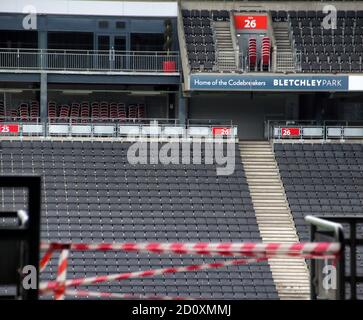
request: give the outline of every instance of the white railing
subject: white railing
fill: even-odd
[[[226,123],[210,121],[205,123],[189,122],[186,124],[181,124],[175,119],[143,119],[138,121],[132,122],[123,121],[119,122],[105,121],[81,122],[66,121],[38,123],[34,122],[21,122],[17,123],[13,122],[6,122],[0,123],[0,139],[3,137],[30,137],[34,136],[43,137],[85,137],[132,138],[145,137],[168,138],[208,138],[221,137],[237,139],[237,127],[230,123]]]
[[[121,71],[128,72],[180,72],[179,52],[174,52],[128,51],[114,51],[116,50],[102,51],[72,50],[53,50],[31,49],[14,49],[0,48],[0,69],[38,70],[86,71],[113,71],[117,72]]]
[[[363,139],[363,122],[333,121],[323,121],[319,122],[314,120],[310,121],[289,121],[285,120],[277,121],[274,120],[266,122],[265,131],[265,136],[270,140],[294,140],[298,139],[302,140],[307,139],[333,140],[358,139]]]

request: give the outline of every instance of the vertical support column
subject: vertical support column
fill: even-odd
[[[186,124],[187,116],[187,99],[183,94],[182,88],[179,89],[178,98],[178,119],[180,123],[180,124],[184,125]]]
[[[285,102],[285,119],[289,119],[287,120],[294,119],[299,119],[299,96],[297,95],[287,95]]]
[[[43,30],[39,30],[38,33],[38,49],[42,50],[42,53],[44,53],[48,48],[48,42],[47,31]],[[44,69],[46,66],[46,55],[42,54],[39,56],[39,61],[38,61],[40,70],[41,69]],[[45,24],[43,20],[40,20],[39,23],[40,24],[40,28]]]
[[[40,76],[40,116],[41,122],[45,122],[47,119],[47,73],[41,73]],[[47,32],[44,26],[46,25],[45,17],[41,17],[38,21],[39,26],[38,33],[38,48],[44,51],[48,49],[48,41]],[[39,64],[41,70],[44,70],[46,67],[46,55],[41,54]]]
[[[48,101],[47,94],[47,74],[45,73],[41,73],[40,76],[40,114],[41,122],[43,122],[43,123],[47,121],[47,105]]]
[[[41,49],[47,49],[48,46],[47,41],[48,43],[47,35],[47,31],[40,31],[39,29],[38,34],[38,48]]]

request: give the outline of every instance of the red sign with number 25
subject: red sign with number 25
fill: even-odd
[[[0,124],[0,134],[13,133],[19,133],[19,125],[17,124]]]

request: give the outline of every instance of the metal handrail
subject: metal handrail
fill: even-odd
[[[74,49],[48,49],[26,48],[10,48],[0,47],[0,51],[8,51],[20,53],[22,52],[26,52],[57,53],[74,53],[93,54],[91,53],[98,54],[96,53],[104,54],[108,54],[112,51],[116,53],[123,54],[136,54],[159,55],[168,55],[167,51],[141,51],[123,50],[96,50]],[[169,51],[169,55],[179,55],[179,51]]]
[[[104,118],[100,117],[96,118],[92,117],[48,117],[48,123],[53,124],[107,124],[124,123],[128,125],[131,124],[151,124],[155,123],[162,124],[172,124],[176,125],[179,124],[179,119],[155,118]]]
[[[0,117],[0,124],[14,122],[24,122],[29,123],[27,122],[35,123],[39,123],[41,119],[40,117],[33,117],[29,116],[25,118],[20,116],[6,116],[4,117]]]
[[[337,293],[335,295],[333,299],[345,300],[345,284],[346,280],[345,273],[345,245],[346,241],[345,241],[343,225],[339,223],[327,220],[330,218],[324,219],[310,215],[305,217],[305,221],[310,224],[310,238],[311,242],[319,241],[321,236],[323,236],[325,240],[329,236],[335,243],[339,243],[340,247],[337,261],[336,262],[337,273],[336,286]],[[317,289],[318,285],[317,272],[320,272],[321,270],[318,265],[319,262],[316,261],[311,263],[310,268],[311,298],[312,300],[319,299]],[[351,263],[355,262],[356,253],[352,254],[353,261]],[[332,232],[333,236],[328,235]],[[358,226],[354,225],[354,229]]]
[[[74,122],[70,121],[30,123],[29,122],[9,123],[1,123],[0,126],[17,124],[17,128],[16,132],[0,132],[0,136],[22,137],[25,136],[51,137],[57,136],[64,137],[109,137],[113,138],[128,137],[158,137],[162,138],[173,137],[182,137],[189,138],[194,136],[198,136],[208,138],[222,137],[220,133],[215,133],[215,130],[229,129],[224,133],[221,134],[225,137],[236,139],[237,135],[237,127],[227,124],[200,124],[190,125],[180,124],[177,119],[151,119],[151,121],[131,122]],[[192,128],[197,129],[197,132],[189,132]],[[204,128],[209,129],[204,132]]]
[[[120,51],[110,50],[106,51],[84,50],[68,50],[44,49],[0,48],[0,68],[5,69],[32,70],[63,70],[92,71],[120,71],[143,72],[179,72],[180,68],[180,59],[179,52],[151,51]],[[172,62],[172,65],[166,66],[165,62]]]
[[[265,135],[268,140],[273,139],[279,140],[288,137],[283,137],[281,132],[279,131],[277,137],[275,134],[275,129],[290,128],[300,128],[300,136],[294,136],[294,138],[307,139],[314,139],[319,138],[324,140],[331,139],[363,139],[363,134],[355,134],[345,132],[349,129],[359,129],[363,131],[363,121],[350,121],[342,120],[339,125],[339,120],[300,120],[295,121],[283,120],[266,120],[265,123]],[[321,128],[322,134],[318,136],[308,135],[304,134],[303,130],[308,128]],[[340,134],[330,134],[328,131],[335,128],[340,129]]]
[[[126,124],[154,124],[154,123],[161,124],[168,124],[181,125],[179,119],[175,118],[169,119],[171,118],[105,118],[97,117],[99,118],[87,117],[48,117],[45,123],[56,124],[98,124],[96,123],[105,124],[115,124],[113,123],[121,124],[119,123]],[[202,126],[233,126],[233,120],[203,119],[187,119],[187,126],[191,126],[195,125]],[[0,117],[0,124],[7,124],[16,122],[19,123],[43,123],[39,117],[34,121],[30,121],[29,122],[30,118],[25,121],[21,121],[25,118],[15,117]]]
[[[188,126],[193,125],[208,125],[229,126],[233,126],[233,121],[231,120],[227,120],[209,119],[189,119],[188,118],[187,123]]]

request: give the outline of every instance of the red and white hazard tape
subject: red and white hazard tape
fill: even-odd
[[[50,247],[49,247],[42,258],[40,262],[40,272],[42,272],[44,270],[51,259],[54,252],[54,249]]]
[[[272,257],[294,257],[318,259],[336,259],[339,257],[340,247],[340,243],[296,243],[292,244],[274,243],[162,243],[155,243],[151,242],[141,243],[126,243],[99,243],[93,244],[71,243],[43,243],[40,249],[47,250],[40,263],[40,269],[43,270],[51,258],[54,251],[62,250],[59,260],[58,272],[56,281],[41,282],[40,287],[40,294],[48,294],[53,291],[57,300],[63,299],[66,294],[70,295],[107,298],[132,298],[129,294],[100,293],[82,290],[70,290],[69,287],[74,287],[90,285],[105,282],[148,277],[181,272],[199,271],[224,267],[248,264],[267,260]],[[158,269],[92,277],[87,278],[66,280],[68,257],[70,250],[79,251],[115,251],[138,252],[146,252],[158,254],[183,254],[218,255],[232,257],[249,257],[203,264],[195,265],[162,268]],[[174,298],[166,297],[160,297],[164,300]],[[157,299],[154,295],[149,299]]]
[[[55,288],[54,292],[55,296],[55,300],[64,300],[65,296],[65,290],[66,278],[68,262],[69,250],[67,249],[63,249],[60,255],[57,273],[57,278],[56,280],[57,284],[57,288]]]
[[[105,282],[125,280],[129,279],[150,277],[167,274],[182,272],[199,271],[224,267],[228,266],[232,266],[241,265],[260,262],[269,259],[265,257],[259,257],[261,258],[241,259],[237,259],[225,261],[195,265],[184,266],[176,267],[171,267],[141,271],[99,276],[86,278],[67,280],[64,284],[65,287],[73,287],[89,285],[101,283]],[[55,290],[60,284],[56,281],[50,281],[41,283],[39,288],[41,293],[52,290]]]
[[[279,256],[296,256],[309,255],[316,258],[322,257],[327,258],[334,258],[340,250],[340,243],[295,243],[291,244],[281,243],[191,243],[155,243],[151,242],[141,243],[128,243],[98,243],[94,244],[72,243],[43,243],[41,247],[44,250],[61,250],[67,248],[74,251],[115,251],[138,252],[148,252],[158,254],[190,254],[211,255],[234,256],[257,256],[262,254],[270,257]]]

